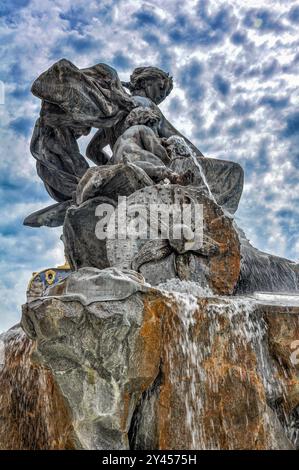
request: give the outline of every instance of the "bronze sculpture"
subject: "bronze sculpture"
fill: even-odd
[[[205,157],[200,151],[167,120],[158,106],[170,93],[173,87],[172,76],[155,67],[139,67],[134,70],[128,82],[121,82],[116,71],[111,67],[102,63],[80,70],[68,60],[61,59],[36,79],[32,87],[32,93],[42,100],[40,117],[36,123],[31,143],[31,152],[37,162],[37,171],[50,195],[57,203],[29,215],[23,224],[34,227],[45,226],[55,227],[64,225],[64,243],[73,269],[85,266],[108,267],[107,247],[100,245],[94,237],[90,219],[97,203],[109,200],[116,207],[118,196],[130,197],[133,202],[143,190],[147,205],[158,184],[171,193],[171,185],[186,188],[185,195],[195,190],[198,198],[203,200],[208,213],[230,221],[216,229],[208,218],[205,248],[194,253],[191,248],[185,253],[178,248],[180,244],[167,240],[160,244],[150,243],[141,249],[146,252],[146,259],[155,261],[157,270],[159,260],[170,255],[163,274],[166,278],[172,275],[193,279],[208,279],[219,271],[219,263],[223,265],[220,293],[246,293],[258,290],[276,290],[296,291],[299,285],[297,265],[288,260],[263,253],[251,246],[249,242],[233,220],[233,215],[237,210],[243,187],[243,170],[238,163]],[[87,147],[86,157],[96,165],[90,167],[85,157],[81,155],[77,141],[83,135],[88,135],[92,127],[98,129]],[[230,250],[235,250],[235,257],[231,258],[228,247],[223,253],[219,247],[226,246],[229,239],[234,240]],[[230,270],[232,277],[225,288],[226,274]],[[140,254],[135,252],[134,259],[140,259]],[[129,259],[129,263],[139,266],[137,262]],[[110,146],[110,155],[105,149]],[[154,196],[159,203],[160,196]]]

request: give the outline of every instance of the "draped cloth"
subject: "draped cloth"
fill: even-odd
[[[114,125],[135,106],[132,99],[122,86],[116,70],[109,66],[101,63],[89,68],[80,69],[66,59],[62,59],[56,63],[38,77],[34,82],[32,86],[32,93],[41,99],[59,106],[67,115],[60,115],[58,124],[70,126],[82,123],[83,126],[97,127],[99,128],[106,127],[110,127]]]
[[[37,161],[37,173],[43,181],[50,196],[58,202],[63,202],[71,199],[76,189],[78,182],[89,167],[88,163],[80,153],[77,140],[81,135],[87,135],[92,127],[108,128],[115,125],[121,120],[136,106],[130,96],[122,86],[116,71],[106,64],[98,64],[90,68],[80,69],[66,59],[62,59],[52,66],[35,80],[32,86],[32,93],[42,100],[40,117],[36,123],[31,142],[31,153]]]

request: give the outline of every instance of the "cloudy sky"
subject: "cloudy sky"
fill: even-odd
[[[0,78],[5,90],[5,103],[0,105],[0,195],[1,199],[0,236],[1,265],[0,282],[0,331],[16,323],[20,316],[20,305],[24,302],[26,286],[33,272],[63,262],[62,245],[59,240],[60,230],[23,228],[22,220],[29,213],[52,203],[35,171],[35,163],[29,152],[30,135],[39,111],[40,101],[29,93],[32,80],[63,56],[82,68],[102,61],[115,67],[123,80],[127,79],[134,67],[142,65],[155,65],[171,73],[174,78],[174,91],[161,107],[167,117],[194,142],[205,155],[239,162],[245,169],[245,188],[236,218],[251,240],[258,248],[297,260],[299,256],[299,108],[298,74],[299,60],[299,2],[288,0],[212,0],[149,0],[23,0],[1,0],[0,9],[1,50]],[[85,137],[81,144],[84,151],[87,141]]]

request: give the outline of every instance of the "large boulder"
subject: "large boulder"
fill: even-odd
[[[118,205],[112,200],[101,196],[89,200],[78,206],[71,206],[67,211],[64,226],[64,239],[66,255],[73,269],[90,266],[102,269],[112,266],[138,270],[150,284],[156,285],[171,278],[194,281],[203,286],[208,286],[217,294],[232,294],[238,279],[240,270],[240,254],[239,239],[231,218],[224,213],[221,207],[204,192],[193,187],[185,187],[177,185],[155,185],[142,188],[125,198],[125,210],[122,202]],[[193,211],[187,226],[191,235],[182,234],[178,236],[174,232],[174,216],[163,213],[161,221],[158,211],[179,206],[180,210],[186,207]],[[145,224],[147,234],[142,233],[137,236],[127,232],[122,236],[123,228]],[[98,235],[98,223],[107,218],[107,231],[111,236],[106,238]],[[152,228],[160,223],[169,226],[168,232],[152,236]],[[109,203],[111,208],[110,214],[106,215],[104,210],[98,211]],[[169,218],[165,224],[164,214]],[[197,237],[201,242],[196,245]],[[115,232],[110,231],[115,225]]]
[[[291,358],[299,329],[299,307],[258,301],[249,298],[195,297],[199,289],[195,284],[175,281],[174,290],[187,286],[194,294],[172,293],[148,287],[132,274],[126,279],[126,274],[114,271],[114,288],[111,301],[103,300],[101,289],[98,298],[94,296],[97,275],[103,280],[103,272],[94,269],[93,273],[80,270],[49,291],[50,296],[38,299],[24,306],[22,324],[28,334],[36,344],[36,358],[51,369],[59,390],[72,414],[72,422],[77,446],[89,449],[288,449],[296,447],[296,419],[299,402],[299,365]],[[127,282],[128,294],[125,299],[122,287],[117,287],[119,281]],[[107,269],[108,282],[111,282],[111,271]],[[171,289],[171,282],[162,289]]]
[[[24,307],[22,324],[32,340],[36,342],[40,360],[51,368],[68,406],[72,411],[73,426],[79,447],[90,449],[129,449],[128,435],[133,413],[142,395],[150,386],[159,373],[161,342],[161,319],[151,307],[150,300],[155,298],[149,293],[147,307],[143,301],[142,292],[150,291],[132,276],[128,277],[114,270],[107,270],[104,276],[102,271],[90,268],[71,275],[61,286],[56,286],[51,290],[52,297],[37,299]]]
[[[174,303],[173,308],[163,323],[162,367],[160,375],[150,389],[144,394],[133,418],[131,447],[139,449],[179,449],[246,450],[292,449],[297,446],[299,391],[299,367],[291,362],[292,346],[299,327],[299,311],[298,307],[280,323],[288,308],[276,308],[251,303],[248,299],[200,298],[193,307],[189,300],[182,298]]]

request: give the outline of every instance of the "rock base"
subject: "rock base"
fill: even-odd
[[[94,449],[291,449],[296,447],[296,411],[299,404],[299,366],[293,361],[294,345],[299,333],[299,307],[287,307],[256,302],[248,298],[218,297],[196,298],[187,294],[173,294],[153,289],[133,293],[126,299],[83,304],[78,300],[66,299],[65,295],[42,298],[24,306],[22,325],[36,344],[36,357],[51,369],[55,382],[71,413],[76,445],[80,448]]]

